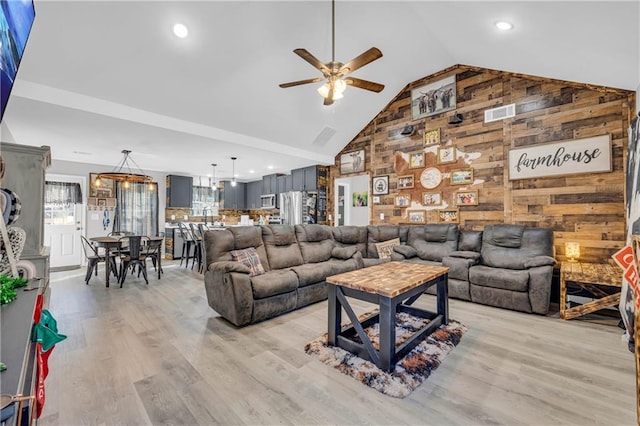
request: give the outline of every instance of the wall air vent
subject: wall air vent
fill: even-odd
[[[506,118],[515,117],[515,104],[510,104],[508,105],[499,107],[487,110],[485,110],[484,115],[484,122],[486,123],[501,120]]]
[[[336,134],[337,130],[327,126],[325,126],[312,143],[312,145],[323,146]]]

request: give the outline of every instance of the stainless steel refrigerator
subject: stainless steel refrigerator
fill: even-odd
[[[316,223],[317,201],[317,193],[313,192],[297,191],[292,191],[280,194],[280,202],[279,207],[280,217],[283,224],[291,225],[300,224]]]

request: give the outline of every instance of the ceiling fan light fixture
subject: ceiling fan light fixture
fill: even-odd
[[[332,99],[336,100],[340,99],[344,97],[343,93],[346,89],[347,85],[345,81],[341,79],[337,79],[333,81],[333,95]],[[328,98],[330,89],[332,83],[327,82],[321,86],[317,89],[318,93],[324,98]]]

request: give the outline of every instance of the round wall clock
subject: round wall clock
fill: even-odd
[[[442,173],[438,169],[433,167],[429,167],[422,172],[420,176],[420,182],[423,187],[427,189],[433,189],[440,185],[442,181]]]

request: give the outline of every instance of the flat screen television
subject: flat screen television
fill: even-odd
[[[0,92],[0,121],[2,121],[7,104],[18,70],[35,16],[35,12],[33,0],[0,0],[0,77],[1,81]]]

